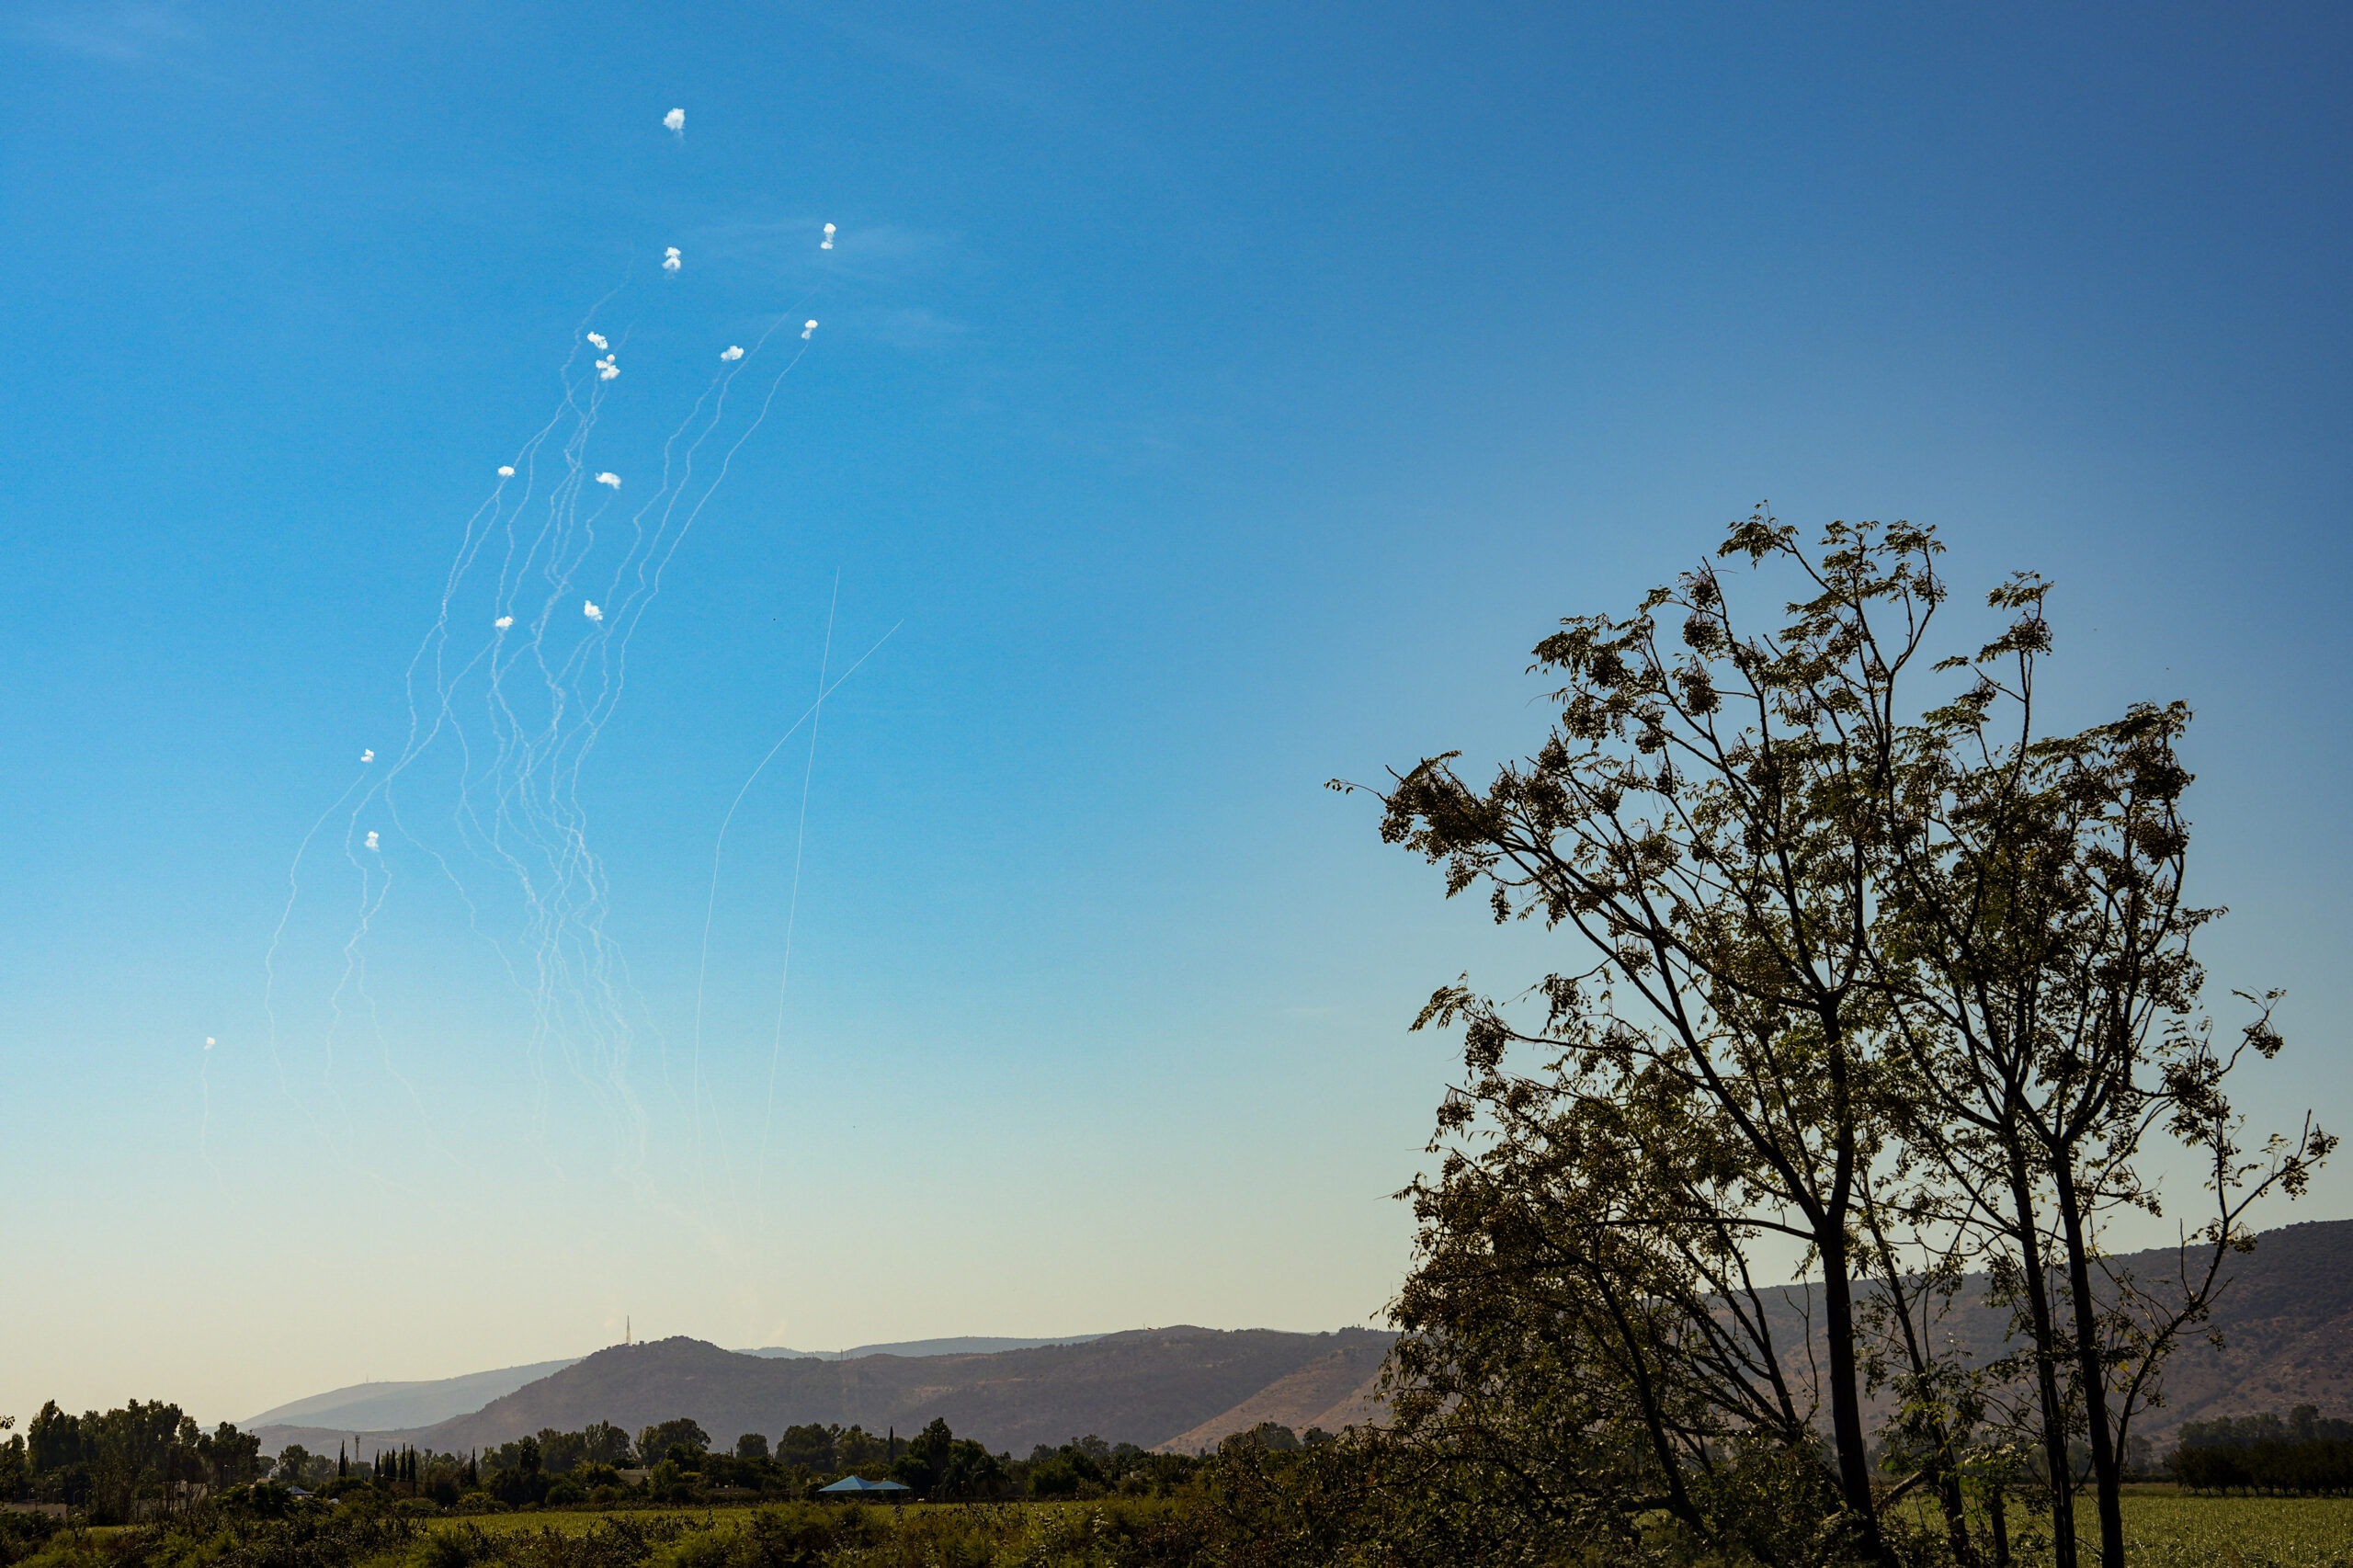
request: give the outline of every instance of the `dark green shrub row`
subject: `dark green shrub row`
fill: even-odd
[[[2185,1447],[2176,1450],[2166,1462],[2176,1480],[2185,1486],[2200,1492],[2242,1492],[2303,1494],[2338,1494],[2353,1493],[2353,1440],[2322,1440],[2306,1442],[2273,1441],[2230,1447]]]

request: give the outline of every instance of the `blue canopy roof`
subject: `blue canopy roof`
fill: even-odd
[[[904,1484],[891,1481],[872,1482],[855,1475],[851,1475],[820,1489],[820,1494],[904,1493],[912,1490]]]

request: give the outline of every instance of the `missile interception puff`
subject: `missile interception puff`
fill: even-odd
[[[803,332],[801,335],[803,341],[809,340],[819,324],[815,319],[805,321]]]
[[[820,248],[829,250],[834,248],[835,237],[837,229],[834,223],[828,222],[824,225],[824,235]]]
[[[497,475],[503,479],[514,477],[516,470],[510,465],[502,465],[497,470]]]
[[[515,622],[512,614],[500,616],[494,622],[494,629],[501,631],[509,630]]]
[[[608,472],[602,472],[596,475],[595,482],[618,491],[621,482],[618,474]]]
[[[590,601],[584,601],[584,616],[593,621],[601,622],[603,619],[603,612],[600,607]]]
[[[371,763],[374,759],[375,755],[372,748],[364,749],[360,760],[363,764]]]
[[[205,1037],[204,1049],[208,1051],[212,1050],[217,1042],[215,1037]]]
[[[381,849],[378,831],[370,830],[366,834],[365,846],[372,851]]]
[[[663,117],[662,124],[675,135],[682,138],[685,115],[683,108],[674,107]]]
[[[586,335],[586,338],[589,343],[600,351],[607,349],[608,346],[608,340],[600,334],[591,332]]]
[[[681,268],[681,253],[676,246],[665,247],[665,258],[661,265],[664,271],[676,275]]]
[[[608,354],[596,362],[600,380],[608,381],[617,378],[620,373],[617,365],[615,356]]]
[[[722,361],[731,362],[741,359],[744,356],[745,350],[739,346],[732,346],[721,353]]]

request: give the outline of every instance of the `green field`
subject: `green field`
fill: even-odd
[[[2138,1568],[2353,1568],[2353,1498],[2290,1498],[2200,1496],[2154,1486],[2129,1489],[2123,1500],[2129,1563]],[[2098,1533],[2088,1494],[2078,1502],[2078,1534],[2084,1563],[2097,1563]],[[2014,1508],[2010,1523],[2014,1535],[2021,1537],[2038,1522]],[[1926,1506],[1913,1512],[1915,1525],[1941,1530]],[[2048,1550],[2020,1553],[2017,1561],[2022,1565],[2048,1562]],[[1987,1540],[1982,1517],[1972,1519],[1981,1548]]]
[[[424,1523],[425,1535],[340,1558],[343,1568],[758,1568],[781,1561],[863,1568],[1110,1568],[1121,1563],[1188,1562],[1181,1504],[1169,1500],[1120,1500],[892,1506],[788,1504],[766,1520],[766,1551],[754,1540],[752,1506],[597,1511],[536,1511],[436,1518]],[[2353,1568],[2353,1500],[2195,1496],[2150,1488],[2126,1497],[2128,1560],[2135,1568]],[[128,1557],[145,1568],[209,1568],[222,1557],[221,1545],[185,1538],[160,1550],[125,1553],[137,1532],[106,1530],[59,1540],[19,1568],[115,1568]],[[2049,1562],[2048,1550],[2018,1553],[2018,1568]],[[2013,1509],[2014,1534],[2032,1525]]]
[[[2353,1498],[2291,1499],[2198,1496],[2149,1488],[2125,1498],[2128,1561],[2137,1568],[2353,1568]],[[843,1562],[949,1561],[970,1562],[1035,1561],[1038,1547],[1086,1535],[1098,1506],[1086,1504],[1016,1504],[977,1507],[911,1505],[903,1509],[875,1508],[873,1517],[906,1537],[900,1549],[843,1553]],[[495,1534],[549,1529],[566,1535],[585,1532],[601,1514],[550,1512],[489,1516],[439,1524],[472,1523]],[[739,1529],[754,1510],[738,1508],[629,1513],[620,1517],[642,1522],[658,1519],[726,1533]],[[2096,1562],[2096,1525],[2081,1531],[2087,1562]],[[2020,1568],[2050,1559],[2046,1551],[2019,1557]],[[941,1552],[949,1537],[960,1550]],[[2029,1523],[2013,1515],[2014,1531]]]
[[[2353,1498],[2281,1498],[2200,1496],[2152,1491],[2124,1498],[2128,1562],[2139,1568],[2353,1568]],[[2096,1528],[2078,1531],[2087,1548],[2097,1539]]]

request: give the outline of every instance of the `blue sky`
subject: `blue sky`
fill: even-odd
[[[1443,903],[1427,870],[1379,845],[1370,807],[1320,789],[1455,746],[1485,760],[1534,744],[1527,651],[1558,615],[1616,607],[1693,560],[1761,496],[1789,521],[1902,516],[1943,528],[1963,588],[2030,566],[2059,581],[2058,717],[2089,722],[2141,697],[2192,702],[2200,896],[2234,910],[2206,947],[2218,987],[2285,985],[2292,1055],[2250,1091],[2258,1117],[2345,1116],[2347,306],[2348,25],[2336,7],[1097,6],[13,4],[0,56],[0,429],[7,472],[0,682],[0,1161],[15,1256],[40,1256],[53,1287],[1,1297],[0,1410],[161,1395],[226,1418],[361,1376],[430,1377],[585,1351],[619,1330],[816,1346],[948,1333],[1054,1334],[1173,1322],[1321,1329],[1377,1315],[1407,1260],[1401,1206],[1451,1053],[1404,1026],[1458,971],[1506,987],[1540,973],[1544,944]],[[626,1102],[584,1035],[531,1047],[529,1006],[499,968],[526,913],[488,863],[436,880],[456,784],[421,766],[409,835],[336,817],[287,880],[303,836],[408,723],[403,676],[492,474],[552,415],[591,306],[621,358],[586,455],[635,506],[724,346],[804,313],[824,323],[781,384],[773,337],[737,387],[778,390],[636,622],[626,686],[576,781],[625,975]],[[344,949],[382,869],[395,881],[360,944],[373,1013],[334,1020]],[[820,677],[872,647],[867,662],[745,789]],[[2353,1213],[2339,1175],[2302,1212]]]

